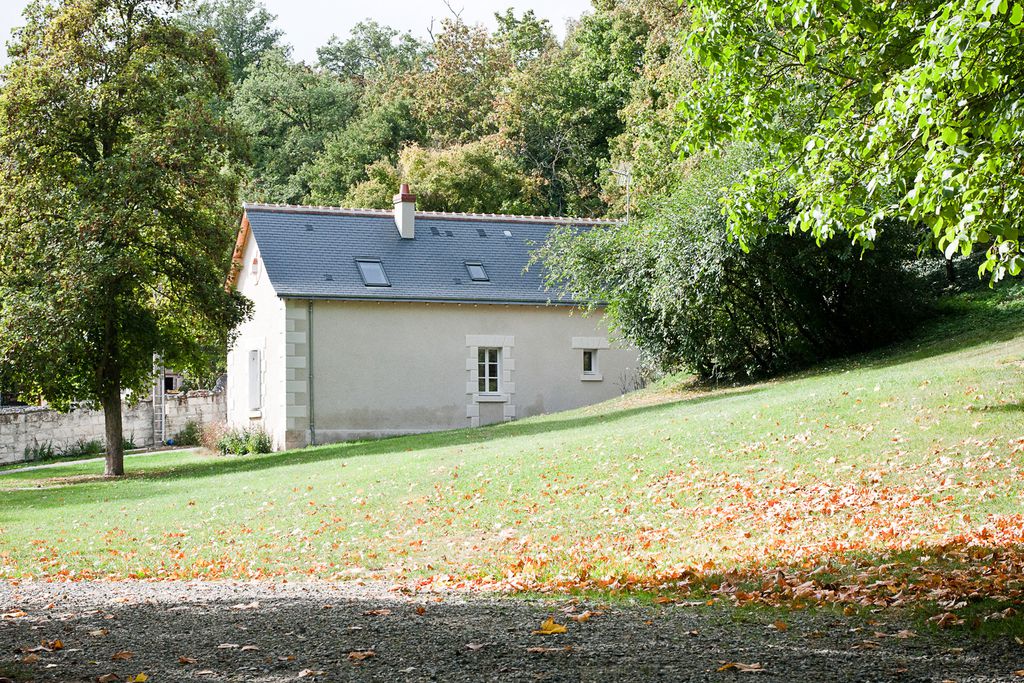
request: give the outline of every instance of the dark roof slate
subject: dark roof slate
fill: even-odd
[[[416,212],[415,239],[401,239],[391,212],[247,204],[245,210],[253,234],[259,247],[265,270],[277,294],[282,297],[411,301],[449,301],[495,303],[579,303],[544,290],[540,265],[534,265],[525,273],[531,250],[544,243],[555,224],[587,226],[607,222],[561,219]],[[392,286],[388,287],[365,287],[355,262],[357,258],[380,258]],[[472,282],[465,266],[466,260],[483,262],[490,282]]]

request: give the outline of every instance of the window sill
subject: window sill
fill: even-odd
[[[260,419],[262,416],[262,409],[257,409],[255,410],[250,410],[248,415],[249,419]]]
[[[594,382],[603,381],[603,375],[599,373],[585,373],[581,375],[580,380],[587,382]]]
[[[475,402],[480,403],[501,403],[508,402],[508,396],[505,394],[476,394],[474,397]]]

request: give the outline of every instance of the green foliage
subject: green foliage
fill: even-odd
[[[674,31],[661,25],[677,12],[657,0],[603,2],[573,25],[563,45],[558,42],[549,23],[531,11],[498,13],[495,32],[455,19],[445,20],[427,43],[373,21],[358,23],[346,37],[334,37],[318,50],[318,67],[295,63],[278,44],[271,17],[255,0],[209,0],[188,14],[188,25],[212,29],[236,69],[244,63],[245,77],[240,80],[230,111],[252,144],[252,165],[242,193],[247,201],[388,206],[396,188],[382,184],[404,174],[398,155],[409,146],[468,161],[477,176],[466,180],[431,173],[432,191],[413,186],[419,196],[455,197],[456,205],[435,207],[449,211],[481,204],[481,199],[454,187],[481,182],[481,174],[513,179],[507,191],[487,205],[532,214],[604,216],[610,198],[620,202],[621,189],[601,186],[608,177],[612,142],[634,124],[626,108],[633,99],[646,99],[650,88],[636,86],[647,59],[666,59],[666,36]],[[669,149],[666,135],[658,143],[648,134],[644,141],[663,156]],[[489,162],[475,152],[485,142],[494,146]],[[464,163],[452,163],[443,173],[463,171]],[[245,38],[244,49],[228,46]],[[629,163],[628,152],[615,160]]]
[[[845,233],[868,248],[874,243],[882,225],[896,218],[919,222],[931,229],[926,241],[949,255],[987,249],[982,269],[995,281],[1024,269],[1019,238],[1024,161],[1024,95],[1019,85],[1024,76],[1024,14],[1018,1],[915,0],[899,4],[845,0],[739,3],[722,0],[697,0],[688,46],[705,73],[680,103],[688,125],[680,141],[691,153],[736,140],[757,144],[772,152],[761,167],[752,169],[727,199],[730,227],[741,236],[750,235],[749,220],[780,205],[780,197],[791,197],[796,204],[783,227],[806,231],[822,240]]]
[[[202,440],[202,429],[200,425],[194,421],[188,421],[181,430],[174,434],[173,439],[175,445],[184,446],[199,446]]]
[[[208,30],[212,32],[219,46],[226,56],[230,65],[232,79],[237,83],[243,80],[251,67],[257,64],[266,53],[278,47],[283,32],[272,26],[277,17],[269,13],[263,4],[255,0],[205,0],[190,8],[182,17],[186,26],[197,31]]]
[[[398,182],[407,182],[416,189],[418,209],[424,210],[484,213],[528,213],[537,192],[537,180],[525,176],[513,159],[502,151],[495,140],[487,139],[460,145],[455,145],[442,149],[427,149],[417,146],[406,147],[401,153],[398,168],[377,166],[370,180],[354,188],[349,199],[363,206],[386,208],[390,206]]]
[[[130,436],[122,438],[122,449],[126,451],[129,450],[133,450],[138,447],[134,441],[134,434],[130,435]]]
[[[557,43],[549,21],[537,18],[533,10],[527,10],[518,18],[512,8],[508,8],[504,13],[494,13],[498,28],[493,35],[493,40],[498,46],[509,54],[515,67],[520,70],[543,55],[550,50],[557,48]]]
[[[650,28],[645,38],[639,74],[632,84],[628,100],[618,114],[624,123],[624,130],[610,143],[612,167],[626,167],[631,173],[632,204],[634,209],[671,193],[684,179],[687,168],[669,143],[679,137],[684,118],[676,105],[688,90],[697,72],[692,60],[679,48],[680,37],[690,25],[688,8],[655,1],[637,3],[637,11],[643,15]],[[612,203],[611,210],[615,215],[624,215],[626,196],[619,177],[606,177],[603,188]]]
[[[358,100],[356,85],[340,81],[328,72],[292,62],[280,51],[267,54],[237,89],[231,112],[251,142],[253,171],[246,188],[247,198],[257,201],[298,203],[310,192],[300,169],[323,149],[327,136],[344,127],[356,113]]]
[[[215,448],[224,454],[234,454],[238,455],[271,453],[273,449],[272,440],[262,428],[254,428],[226,430],[220,435]]]
[[[302,170],[303,180],[309,188],[309,202],[316,204],[342,204],[353,187],[368,180],[374,180],[371,167],[381,161],[394,165],[397,161],[399,152],[403,145],[423,138],[423,127],[413,114],[412,101],[404,99],[386,102],[356,118],[342,130],[327,139],[323,151]],[[350,206],[373,207],[378,203],[368,203],[361,196],[375,196],[364,188]],[[391,184],[387,190],[393,195],[398,186]],[[389,194],[385,206],[391,206]]]
[[[217,106],[227,95],[230,82],[226,61],[208,38],[185,31],[175,19],[172,0],[69,0],[59,6],[37,1],[26,10],[27,25],[15,34],[0,99],[0,384],[19,387],[26,398],[45,397],[52,406],[65,409],[78,399],[102,404],[107,420],[108,466],[111,474],[121,474],[121,391],[144,392],[150,384],[154,352],[174,367],[186,370],[207,363],[205,350],[226,345],[228,333],[247,313],[247,303],[223,287],[237,214],[237,179],[232,171],[239,140]]]
[[[92,458],[97,457],[103,454],[105,450],[102,442],[98,440],[80,440],[68,444],[63,447],[59,453],[59,457],[72,458]]]
[[[513,155],[522,160],[525,173],[542,178],[542,194],[534,213],[554,215],[603,215],[606,208],[598,181],[608,167],[609,141],[622,133],[625,124],[618,114],[627,102],[642,54],[643,38],[651,28],[629,3],[616,4],[610,8],[582,17],[560,49],[549,50],[506,78],[505,89],[494,105],[494,118]]]
[[[58,457],[58,453],[51,442],[47,442],[41,443],[35,442],[25,448],[23,455],[24,460],[28,462],[40,461],[52,459]]]
[[[900,337],[920,318],[923,298],[919,281],[905,269],[905,262],[913,256],[912,237],[895,224],[876,240],[876,250],[865,253],[851,244],[831,243],[821,250],[807,235],[795,239],[778,233],[778,219],[763,217],[748,252],[732,239],[718,204],[722,187],[759,159],[750,153],[736,148],[723,158],[701,160],[678,191],[662,202],[651,215],[631,225],[582,233],[567,229],[557,233],[536,257],[544,262],[550,283],[575,295],[609,303],[609,317],[621,333],[668,368],[685,367],[705,380],[748,379],[798,367],[829,357],[867,349]]]
[[[417,115],[422,117],[429,133],[428,143],[435,146],[469,142],[493,133],[494,127],[491,115],[494,100],[505,76],[511,71],[511,56],[492,42],[484,26],[469,26],[461,21],[443,20],[441,31],[435,35],[429,58],[430,68],[416,75],[413,81],[417,100]]]
[[[273,446],[271,438],[265,431],[260,428],[247,430],[245,436],[247,454],[263,454],[272,452]]]
[[[373,20],[358,23],[351,29],[350,36],[343,40],[333,35],[328,43],[317,50],[319,65],[343,80],[366,81],[372,79],[383,79],[418,70],[428,48],[408,32],[402,33],[390,27],[381,25]]]

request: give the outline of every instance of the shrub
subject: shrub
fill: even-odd
[[[224,454],[238,454],[236,455],[267,453],[272,452],[272,442],[270,437],[262,428],[252,428],[248,429],[233,429],[225,430],[221,435],[216,444],[216,449]]]
[[[124,451],[133,450],[137,448],[137,447],[134,441],[134,433],[127,437],[122,437],[122,447]]]
[[[797,368],[830,357],[869,349],[904,336],[927,309],[921,279],[907,267],[919,238],[903,223],[884,226],[873,249],[862,254],[860,248],[838,239],[819,246],[810,235],[785,233],[789,208],[783,200],[775,217],[763,217],[761,225],[751,227],[746,251],[730,234],[719,201],[723,187],[738,179],[750,164],[749,152],[734,149],[721,158],[704,159],[674,194],[662,200],[633,224],[589,231],[559,230],[535,256],[547,269],[548,284],[578,297],[607,302],[611,322],[619,333],[658,360],[664,369],[686,368],[705,380],[743,380]]]
[[[37,442],[31,445],[26,447],[24,451],[24,461],[37,461],[46,460],[54,458],[58,455],[51,442],[45,442],[41,444]]]
[[[187,421],[182,429],[173,436],[173,440],[176,445],[183,446],[197,446],[201,444],[203,434],[202,429],[199,424],[193,421]]]
[[[273,449],[272,441],[270,437],[263,429],[255,429],[246,431],[246,444],[247,452],[253,454],[271,453]]]
[[[68,444],[62,449],[60,454],[62,457],[75,458],[97,457],[105,453],[105,448],[103,443],[97,440],[81,440]]]

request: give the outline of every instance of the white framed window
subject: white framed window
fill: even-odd
[[[597,350],[591,349],[584,349],[582,352],[582,373],[585,375],[598,375],[598,354]]]
[[[249,411],[259,411],[262,407],[261,366],[260,350],[250,350],[249,355]]]
[[[478,351],[477,359],[478,381],[478,394],[498,394],[500,390],[501,362],[501,349],[481,347]]]
[[[599,357],[599,348],[580,348],[581,369],[580,380],[586,382],[598,382],[603,381],[603,376],[600,368]]]

